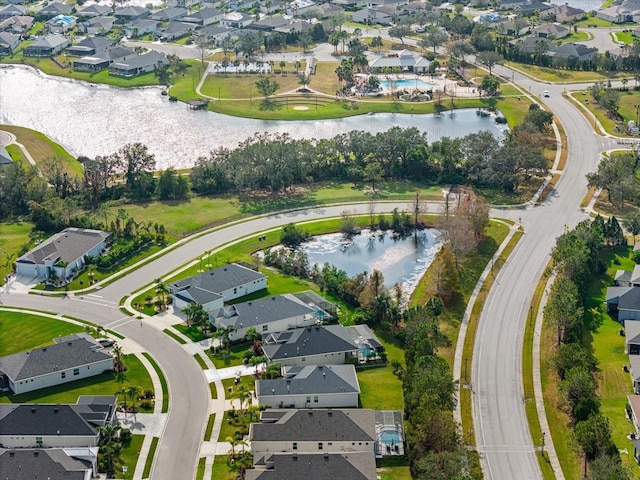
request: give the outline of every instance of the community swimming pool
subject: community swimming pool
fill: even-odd
[[[379,86],[389,88],[393,86],[393,85],[397,88],[404,88],[425,89],[423,90],[434,89],[435,85],[427,83],[420,79],[398,79],[393,81],[385,80],[381,80]]]

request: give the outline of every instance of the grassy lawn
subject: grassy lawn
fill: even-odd
[[[186,344],[188,342],[170,330],[168,329],[164,329],[163,332],[175,340],[182,345]]]
[[[217,455],[214,462],[212,472],[211,479],[220,480],[231,480],[236,478],[236,472],[232,472],[229,468],[227,464],[227,457],[224,455]]]
[[[589,16],[589,17],[580,21],[576,23],[576,26],[581,27],[607,27],[605,28],[613,27],[617,27],[622,25],[620,24],[612,24],[614,23],[599,18],[594,16]]]
[[[383,367],[373,368],[358,371],[357,375],[361,390],[360,399],[361,408],[366,408],[380,410],[403,410],[404,406],[402,383],[400,379],[394,374],[391,366],[388,365]]]
[[[631,32],[627,32],[619,31],[617,32],[613,32],[612,35],[615,39],[615,41],[619,42],[623,42],[628,45],[633,45],[634,41],[634,37]]]
[[[210,441],[215,419],[215,413],[210,415],[208,421],[204,436],[204,441]]]
[[[222,368],[241,365],[243,364],[244,355],[247,351],[250,345],[249,343],[239,343],[231,345],[230,351],[224,350],[213,353],[209,350],[206,350],[207,354],[214,364],[216,368]]]
[[[60,145],[54,142],[41,133],[27,128],[10,125],[0,125],[0,129],[15,134],[17,142],[23,144],[38,166],[46,159],[57,158],[61,160],[64,171],[75,177],[82,177],[83,168],[81,164]]]
[[[79,72],[70,69],[61,67],[49,58],[23,57],[22,52],[18,50],[18,53],[11,56],[0,56],[0,61],[4,63],[21,64],[34,66],[46,74],[51,75],[87,81],[93,83],[105,84],[120,87],[137,87],[155,85],[160,85],[153,72],[141,75],[131,78],[126,78],[109,75],[107,69],[97,73]],[[66,61],[63,56],[60,60],[64,64]]]
[[[148,478],[150,474],[154,459],[159,439],[158,437],[153,437],[150,449],[144,468],[142,476],[143,479]]]
[[[221,73],[219,74],[208,74],[201,88],[201,93],[206,96],[210,97],[226,99],[247,98],[252,98],[259,102],[261,95],[255,84],[257,81],[265,77],[258,74],[247,74]],[[288,92],[300,88],[299,80],[292,63],[287,63],[284,76],[278,73],[266,76],[272,81],[274,81],[280,85],[276,95]],[[281,68],[276,62],[276,73]],[[301,69],[304,72],[304,62]]]
[[[206,457],[202,457],[200,458],[199,459],[195,479],[198,480],[203,480],[206,463]]]
[[[588,40],[592,37],[591,36],[588,32],[578,30],[580,31],[576,32],[573,32],[566,36],[561,39],[560,40],[561,45],[562,44],[570,42],[580,42]]]
[[[222,383],[224,388],[225,394],[225,398],[229,400],[233,391],[234,388],[239,385],[244,385],[253,390],[255,387],[255,378],[249,375],[240,376],[240,380],[236,385],[235,378],[222,379]],[[234,404],[239,410],[239,400],[235,399]]]
[[[194,342],[198,342],[205,339],[210,337],[208,335],[204,335],[199,327],[195,325],[190,326],[190,327],[183,323],[177,324],[171,326],[184,335],[190,338]]]
[[[122,447],[120,451],[119,458],[117,462],[120,465],[124,465],[128,467],[128,471],[125,473],[120,472],[118,477],[128,480],[133,479],[137,462],[144,439],[144,435],[132,435],[130,443]]]
[[[80,326],[60,320],[33,314],[20,313],[7,311],[2,311],[0,315],[0,344],[2,347],[2,355],[7,355],[48,345],[52,345],[55,338],[85,331],[84,327]]]
[[[546,81],[560,83],[593,82],[600,80],[612,80],[628,76],[626,72],[585,71],[577,71],[554,69],[554,68],[523,64],[512,62],[505,62],[505,65],[516,68],[541,81]]]
[[[12,270],[12,261],[16,260],[21,249],[29,240],[29,235],[33,229],[33,224],[29,222],[18,222],[14,223],[0,223],[0,285],[4,284],[4,276]]]
[[[107,373],[71,382],[18,395],[12,395],[5,393],[0,393],[0,403],[75,403],[79,395],[115,395],[122,389],[132,385],[140,386],[141,390],[154,390],[151,378],[143,365],[134,354],[124,356],[123,360],[128,369],[123,375],[119,376],[112,373]],[[119,394],[121,401],[123,395]]]
[[[169,399],[168,386],[164,374],[155,360],[149,353],[143,352],[142,354],[151,364],[154,369],[160,380],[163,400],[162,405],[161,413],[168,413]]]
[[[385,467],[377,469],[380,480],[411,480],[410,466],[395,466],[393,467]]]

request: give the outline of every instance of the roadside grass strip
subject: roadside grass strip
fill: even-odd
[[[200,355],[200,354],[197,353],[193,355],[193,356],[196,361],[202,369],[203,370],[207,370],[208,367],[207,366],[205,362]]]
[[[204,436],[204,441],[207,442],[211,440],[212,430],[213,430],[215,418],[216,414],[214,413],[209,416],[209,417]]]
[[[200,458],[199,459],[196,474],[196,480],[203,480],[204,478],[205,469],[206,463],[206,457],[202,457]]]
[[[153,437],[150,448],[149,453],[146,460],[142,476],[143,480],[149,478],[155,455],[159,439],[158,437]]]
[[[217,389],[216,384],[215,382],[211,382],[210,384],[209,382],[209,387],[211,394],[211,399],[216,399],[218,398],[217,393]]]
[[[186,341],[176,334],[170,330],[168,329],[163,329],[163,332],[175,340],[182,345],[187,344],[187,341]]]
[[[159,378],[161,386],[162,392],[162,406],[161,413],[167,413],[169,405],[169,395],[167,383],[166,379],[164,374],[155,360],[149,353],[143,351],[142,355],[150,362]]]

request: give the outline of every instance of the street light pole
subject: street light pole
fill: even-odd
[[[541,452],[543,459],[544,457],[544,452],[545,444],[546,432],[542,432],[542,447]]]

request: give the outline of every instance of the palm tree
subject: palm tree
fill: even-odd
[[[239,441],[236,437],[226,436],[225,441],[229,443],[231,447],[231,453],[230,451],[231,459],[234,463],[235,461],[236,456],[235,453],[235,447],[238,445]]]
[[[263,363],[264,363],[268,360],[266,356],[252,356],[250,360],[250,364],[255,367],[255,375],[259,374],[258,373],[258,366]]]
[[[166,295],[168,292],[168,290],[165,284],[157,278],[156,292],[159,296],[159,304],[161,309],[165,308],[167,304]]]
[[[230,334],[236,331],[235,327],[228,325],[230,326],[218,328],[215,333],[214,336],[220,340],[222,346],[226,345],[230,353]]]
[[[295,61],[294,65],[295,69],[296,75],[298,75],[300,67],[301,67],[301,62],[299,61]]]
[[[138,395],[141,389],[142,388],[136,385],[130,385],[130,386],[126,388],[126,394],[129,398],[131,402],[132,408],[136,408],[136,401],[138,397]]]
[[[202,305],[194,303],[191,303],[184,308],[180,312],[186,315],[186,322],[188,327],[191,327],[195,320],[196,316],[199,312],[199,308],[202,309]]]
[[[122,348],[115,342],[112,349],[112,353],[114,357],[113,366],[114,364],[114,372],[117,374],[125,372],[127,368],[122,360],[123,352]]]
[[[261,350],[261,342],[262,336],[255,327],[251,327],[247,329],[247,330],[244,336],[244,340],[253,342],[252,348],[253,352],[257,355]]]
[[[283,77],[285,73],[285,69],[286,63],[283,59],[279,64],[281,68],[281,73]]]
[[[252,394],[248,386],[243,384],[238,384],[235,388],[231,395],[231,399],[238,399],[240,402],[240,412],[243,417],[244,411],[245,401],[251,398]]]

